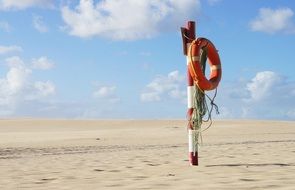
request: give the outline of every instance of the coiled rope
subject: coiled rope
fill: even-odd
[[[194,131],[196,131],[194,138],[194,142],[196,143],[194,147],[197,147],[203,144],[202,132],[203,132],[210,128],[212,124],[212,114],[213,108],[216,112],[216,114],[219,114],[218,106],[217,105],[214,101],[216,97],[217,93],[217,89],[216,87],[215,92],[212,98],[208,95],[198,86],[196,82],[193,84],[196,86],[193,101],[193,112],[191,116],[189,118],[189,125],[191,125],[192,126]],[[199,62],[204,75],[205,75],[206,66],[207,54],[207,47],[205,46],[201,48],[200,57],[200,62]],[[188,55],[190,56],[190,60],[192,63],[192,44],[195,43],[196,39],[190,44]],[[203,122],[209,122],[208,126],[206,127],[202,130],[202,126],[201,128]],[[211,103],[208,106],[207,100]],[[205,120],[204,118],[207,113],[207,117]],[[187,39],[192,40],[186,36],[185,36]]]

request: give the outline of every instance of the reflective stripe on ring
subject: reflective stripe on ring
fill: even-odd
[[[217,70],[221,69],[221,65],[220,64],[218,65],[211,65],[210,68],[211,71],[216,70]]]

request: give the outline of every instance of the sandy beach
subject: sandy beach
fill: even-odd
[[[20,120],[0,120],[0,189],[6,190],[15,189],[158,189],[249,189],[295,189],[295,122],[273,121],[245,121],[241,120],[225,121],[215,121],[210,129],[203,133],[203,145],[199,151],[199,166],[189,166],[187,154],[187,138],[186,121],[178,120],[109,120],[89,121],[73,120],[39,120],[24,119]]]

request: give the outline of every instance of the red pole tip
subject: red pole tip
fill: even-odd
[[[188,21],[187,24],[188,33],[188,37],[192,39],[195,39],[196,31],[195,33],[196,29],[195,26],[195,22],[193,21]]]
[[[195,154],[192,152],[190,152],[189,155],[189,160],[191,165],[199,166],[198,165],[198,152],[195,152]]]
[[[188,21],[187,24],[187,26],[191,25],[195,25],[195,21]]]

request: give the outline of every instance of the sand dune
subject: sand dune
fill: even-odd
[[[188,165],[187,150],[187,139],[186,122],[178,120],[139,121],[135,120],[89,121],[63,120],[27,120],[0,120],[0,189],[111,189],[261,189],[295,189],[295,122],[263,121],[216,121],[210,129],[203,133],[203,145],[200,149],[199,166],[193,167]]]

